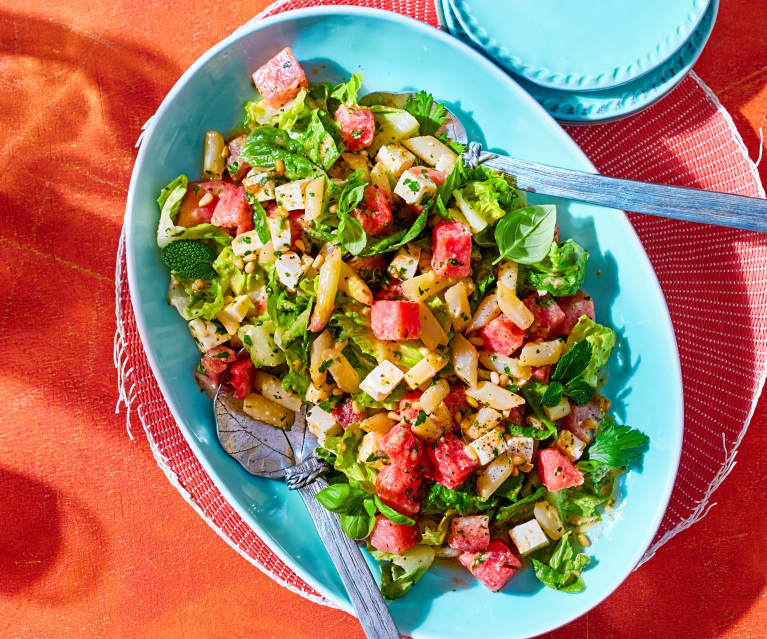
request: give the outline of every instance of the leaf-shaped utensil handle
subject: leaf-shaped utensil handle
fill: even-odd
[[[325,509],[316,498],[316,494],[329,485],[321,477],[296,489],[300,494],[304,501],[322,541],[346,589],[361,625],[368,639],[400,639],[401,635],[396,625],[357,543],[346,536],[341,527],[338,515]],[[289,485],[291,470],[287,475]]]

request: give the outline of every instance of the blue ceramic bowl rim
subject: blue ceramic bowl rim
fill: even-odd
[[[268,26],[304,17],[355,16],[398,22],[442,40],[461,51],[478,65],[484,66],[524,104],[543,115],[582,161],[581,169],[598,172],[587,157],[549,114],[526,92],[501,69],[468,45],[445,32],[420,21],[397,13],[383,10],[342,5],[331,5],[286,11],[266,18],[249,22],[202,54],[181,76],[165,97],[146,127],[133,169],[126,203],[125,230],[127,268],[130,293],[138,330],[150,366],[171,413],[195,456],[229,504],[267,545],[294,573],[337,607],[354,616],[354,611],[349,602],[328,592],[311,573],[305,570],[276,544],[269,543],[271,536],[254,517],[237,503],[227,485],[213,469],[187,427],[179,417],[179,412],[164,380],[147,337],[148,331],[144,319],[141,300],[138,296],[136,265],[134,259],[136,237],[133,230],[133,223],[137,185],[149,144],[161,115],[167,110],[184,85],[210,60],[236,42]],[[569,623],[598,605],[618,588],[640,560],[656,534],[666,510],[677,475],[683,436],[683,396],[681,370],[678,348],[667,306],[654,270],[634,229],[623,212],[615,210],[613,214],[623,216],[627,242],[639,260],[643,260],[661,295],[664,313],[663,329],[673,346],[674,380],[679,391],[677,414],[673,423],[677,424],[673,470],[667,474],[661,497],[653,519],[648,525],[643,541],[639,544],[630,562],[625,564],[631,567],[616,574],[610,587],[605,594],[564,622],[557,622],[541,629],[541,633],[550,631]],[[419,631],[417,636],[426,637],[430,636]]]

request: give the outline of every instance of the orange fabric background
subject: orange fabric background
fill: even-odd
[[[91,2],[87,0],[5,0],[0,13],[0,114],[4,135],[0,140],[0,398],[3,418],[0,433],[0,638],[92,637],[176,638],[259,637],[362,637],[357,621],[343,613],[315,605],[281,588],[235,553],[184,502],[156,466],[142,433],[131,442],[124,431],[124,417],[114,415],[116,377],[111,363],[114,322],[114,257],[139,127],[152,113],[182,71],[199,55],[265,6],[265,0],[229,0],[225,3],[134,0]],[[671,541],[597,609],[551,636],[609,638],[764,637],[767,618],[765,540],[767,533],[766,493],[767,401],[762,401],[740,450],[737,467],[714,497],[719,504],[696,526]],[[753,158],[758,155],[759,128],[767,123],[767,3],[760,0],[723,0],[714,34],[696,69],[731,112]],[[767,161],[760,172],[767,179]]]

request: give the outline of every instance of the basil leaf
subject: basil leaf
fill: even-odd
[[[454,191],[460,187],[465,177],[462,158],[459,158],[450,174],[446,178],[444,183],[437,187],[437,195],[443,207],[446,207]],[[444,215],[444,217],[448,217],[447,211]]]
[[[592,348],[590,343],[586,338],[579,341],[561,357],[552,376],[553,380],[566,384],[573,380],[585,371],[591,359],[592,353]]]
[[[562,384],[556,381],[552,381],[547,387],[541,398],[541,404],[546,407],[552,408],[556,406],[561,402],[563,394],[563,388]]]
[[[345,483],[339,483],[330,486],[317,493],[316,498],[327,510],[341,514],[353,515],[360,513],[363,509],[363,503],[368,494],[362,489],[352,487]]]
[[[396,511],[382,502],[377,495],[374,498],[375,504],[380,512],[387,518],[393,522],[399,524],[412,525],[416,524],[414,520]]]
[[[375,518],[370,516],[366,513],[352,515],[344,514],[340,515],[340,523],[345,534],[352,539],[366,539],[371,533],[375,524]]]
[[[509,259],[522,264],[533,264],[542,260],[547,256],[553,239],[556,221],[556,207],[552,205],[536,205],[519,209],[505,215],[497,223],[495,229],[495,236],[500,254],[496,261],[503,259]]]
[[[252,216],[255,229],[260,240],[265,244],[271,239],[267,221],[267,216],[266,212],[261,204],[254,195],[246,191],[246,198],[253,211]]]
[[[339,240],[344,249],[355,256],[360,254],[364,250],[367,243],[367,236],[360,222],[354,217],[348,214],[341,214],[338,229],[338,234]]]
[[[403,229],[384,237],[367,247],[364,253],[365,256],[371,256],[391,251],[396,249],[416,239],[426,226],[428,219],[428,215],[430,206],[427,206],[416,219],[410,228],[406,231]]]

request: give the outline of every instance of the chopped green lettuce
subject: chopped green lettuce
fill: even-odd
[[[370,551],[373,557],[380,562],[386,562],[381,564],[381,593],[386,599],[393,600],[404,596],[427,571],[435,559],[435,550],[428,545],[418,545],[404,553],[397,555],[386,553],[371,549]]]
[[[436,523],[428,519],[420,519],[419,523],[421,527],[421,543],[426,545],[439,546],[443,544],[451,523],[452,518],[459,512],[450,508],[442,516],[440,520]]]
[[[523,280],[526,285],[537,290],[546,290],[554,296],[567,296],[574,295],[581,286],[585,278],[588,254],[579,244],[571,239],[569,239],[560,245],[552,241],[548,254],[543,260],[531,265],[523,271]]]
[[[471,515],[481,511],[489,510],[497,505],[498,500],[493,498],[484,502],[477,494],[472,482],[468,482],[456,489],[451,489],[439,483],[435,483],[431,485],[428,493],[422,502],[422,513],[428,514],[442,513],[449,509],[455,510],[462,516]]]
[[[357,460],[357,453],[364,433],[357,424],[351,424],[341,436],[327,438],[323,448],[335,454],[335,459],[333,465],[334,469],[344,474],[352,484],[372,494],[375,494],[375,482],[377,475],[377,471],[369,466]]]
[[[205,288],[194,292],[191,288],[192,281],[181,280],[171,277],[168,292],[168,303],[176,308],[180,315],[187,321],[197,318],[201,318],[209,321],[215,319],[216,314],[225,307],[223,288],[217,279],[210,280]]]
[[[529,495],[513,503],[499,507],[495,516],[495,521],[499,523],[516,522],[528,519],[532,514],[535,503],[542,500],[548,492],[546,488],[542,486]]]
[[[289,180],[296,180],[304,178],[315,177],[323,173],[322,168],[305,156],[305,149],[302,141],[293,139],[287,132],[275,127],[261,126],[253,130],[242,147],[241,154],[242,159],[253,167],[275,170],[277,160],[281,160],[284,166],[284,175]]]
[[[573,348],[578,341],[585,339],[591,344],[592,352],[591,359],[582,376],[583,380],[590,385],[595,387],[599,385],[599,379],[598,374],[601,368],[605,365],[616,342],[617,337],[615,331],[608,327],[597,323],[583,314],[579,319],[569,335],[566,343],[565,352]]]
[[[251,324],[243,324],[238,331],[238,337],[249,354],[256,368],[277,366],[285,362],[285,355],[275,342],[274,337],[274,323],[269,319],[257,325]]]
[[[570,541],[571,532],[566,532],[559,541],[552,555],[546,562],[542,560],[546,553],[541,551],[531,558],[536,577],[549,588],[569,593],[577,593],[586,589],[581,573],[591,560],[583,553],[576,553]]]
[[[247,130],[251,131],[259,126],[264,125],[276,126],[287,131],[294,128],[299,118],[303,117],[308,111],[305,103],[308,93],[303,87],[296,96],[286,104],[278,108],[271,107],[266,100],[262,99],[249,101],[245,105],[245,120],[244,125]]]

